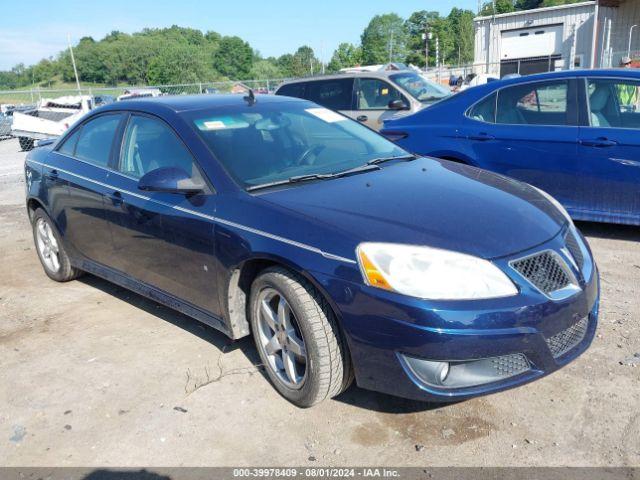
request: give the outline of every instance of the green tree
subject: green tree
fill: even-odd
[[[542,0],[516,0],[515,5],[515,9],[518,10],[527,10],[532,9],[539,8],[541,3],[542,3]]]
[[[361,48],[350,43],[341,43],[334,52],[330,61],[328,64],[327,69],[331,72],[336,72],[343,68],[351,67],[359,65],[362,60],[362,52]]]
[[[305,45],[298,48],[298,50],[291,56],[290,71],[292,77],[301,77],[319,73],[321,69],[320,61],[316,58],[313,49],[310,47]]]
[[[422,10],[413,13],[405,22],[405,29],[407,36],[407,56],[404,62],[421,67],[425,66],[425,40],[421,37],[431,31],[433,36],[434,27],[442,21],[438,12]],[[435,65],[435,51],[430,44],[429,65]]]
[[[362,60],[364,64],[378,64],[390,62],[400,62],[405,61],[407,37],[403,19],[395,13],[389,13],[391,14],[377,15],[373,17],[361,35]]]
[[[254,62],[250,74],[250,78],[258,80],[265,80],[278,79],[282,77],[282,72],[273,59],[261,59]]]
[[[205,80],[205,81],[212,80],[214,75],[208,59],[206,53],[194,45],[184,44],[174,44],[169,47],[161,50],[158,54],[151,59],[148,70],[148,79],[151,84],[161,85],[166,84],[193,83]]]
[[[233,79],[245,79],[249,77],[254,58],[251,46],[240,38],[236,36],[224,36],[220,41],[216,52],[213,57],[213,67],[224,76]]]
[[[511,0],[495,0],[495,2],[490,1],[484,3],[480,13],[481,16],[487,16],[513,12],[516,8]],[[538,4],[540,0],[517,0],[517,4],[522,3],[532,3],[537,2]],[[524,9],[519,7],[518,7],[518,9]],[[535,6],[530,8],[536,8]],[[494,7],[494,2],[495,4],[495,10]]]
[[[451,11],[447,18],[450,36],[453,41],[453,51],[450,51],[446,59],[448,63],[461,64],[472,62],[474,55],[474,45],[475,37],[473,21],[475,15],[472,11],[460,9],[454,7]]]
[[[540,7],[550,7],[569,4],[576,3],[583,0],[543,0],[541,4],[540,3]]]

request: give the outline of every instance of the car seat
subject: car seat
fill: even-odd
[[[595,127],[610,127],[611,124],[603,112],[609,103],[611,96],[611,92],[609,87],[605,85],[599,85],[590,96],[590,108],[591,112],[590,116],[591,120],[591,125]]]

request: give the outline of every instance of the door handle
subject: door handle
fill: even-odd
[[[368,120],[368,116],[366,115],[361,115],[357,117],[356,120],[360,122],[366,122]]]
[[[491,135],[484,133],[479,133],[481,134],[474,135],[470,135],[467,137],[469,140],[480,141],[484,141],[495,140],[495,137]]]
[[[617,146],[618,142],[602,137],[603,138],[591,139],[586,139],[580,140],[580,144],[585,146],[596,147],[608,147]]]

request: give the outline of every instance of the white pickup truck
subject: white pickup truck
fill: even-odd
[[[53,99],[42,99],[34,110],[23,112],[16,111],[13,115],[12,135],[19,138],[20,146],[25,151],[32,149],[36,140],[50,139],[58,137],[86,113],[94,107],[92,96],[80,95],[78,96],[66,96]]]

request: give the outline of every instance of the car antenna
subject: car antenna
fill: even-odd
[[[252,89],[250,87],[248,90],[248,95],[243,97],[243,99],[247,102],[248,106],[253,106],[256,102],[257,101],[254,93]]]

